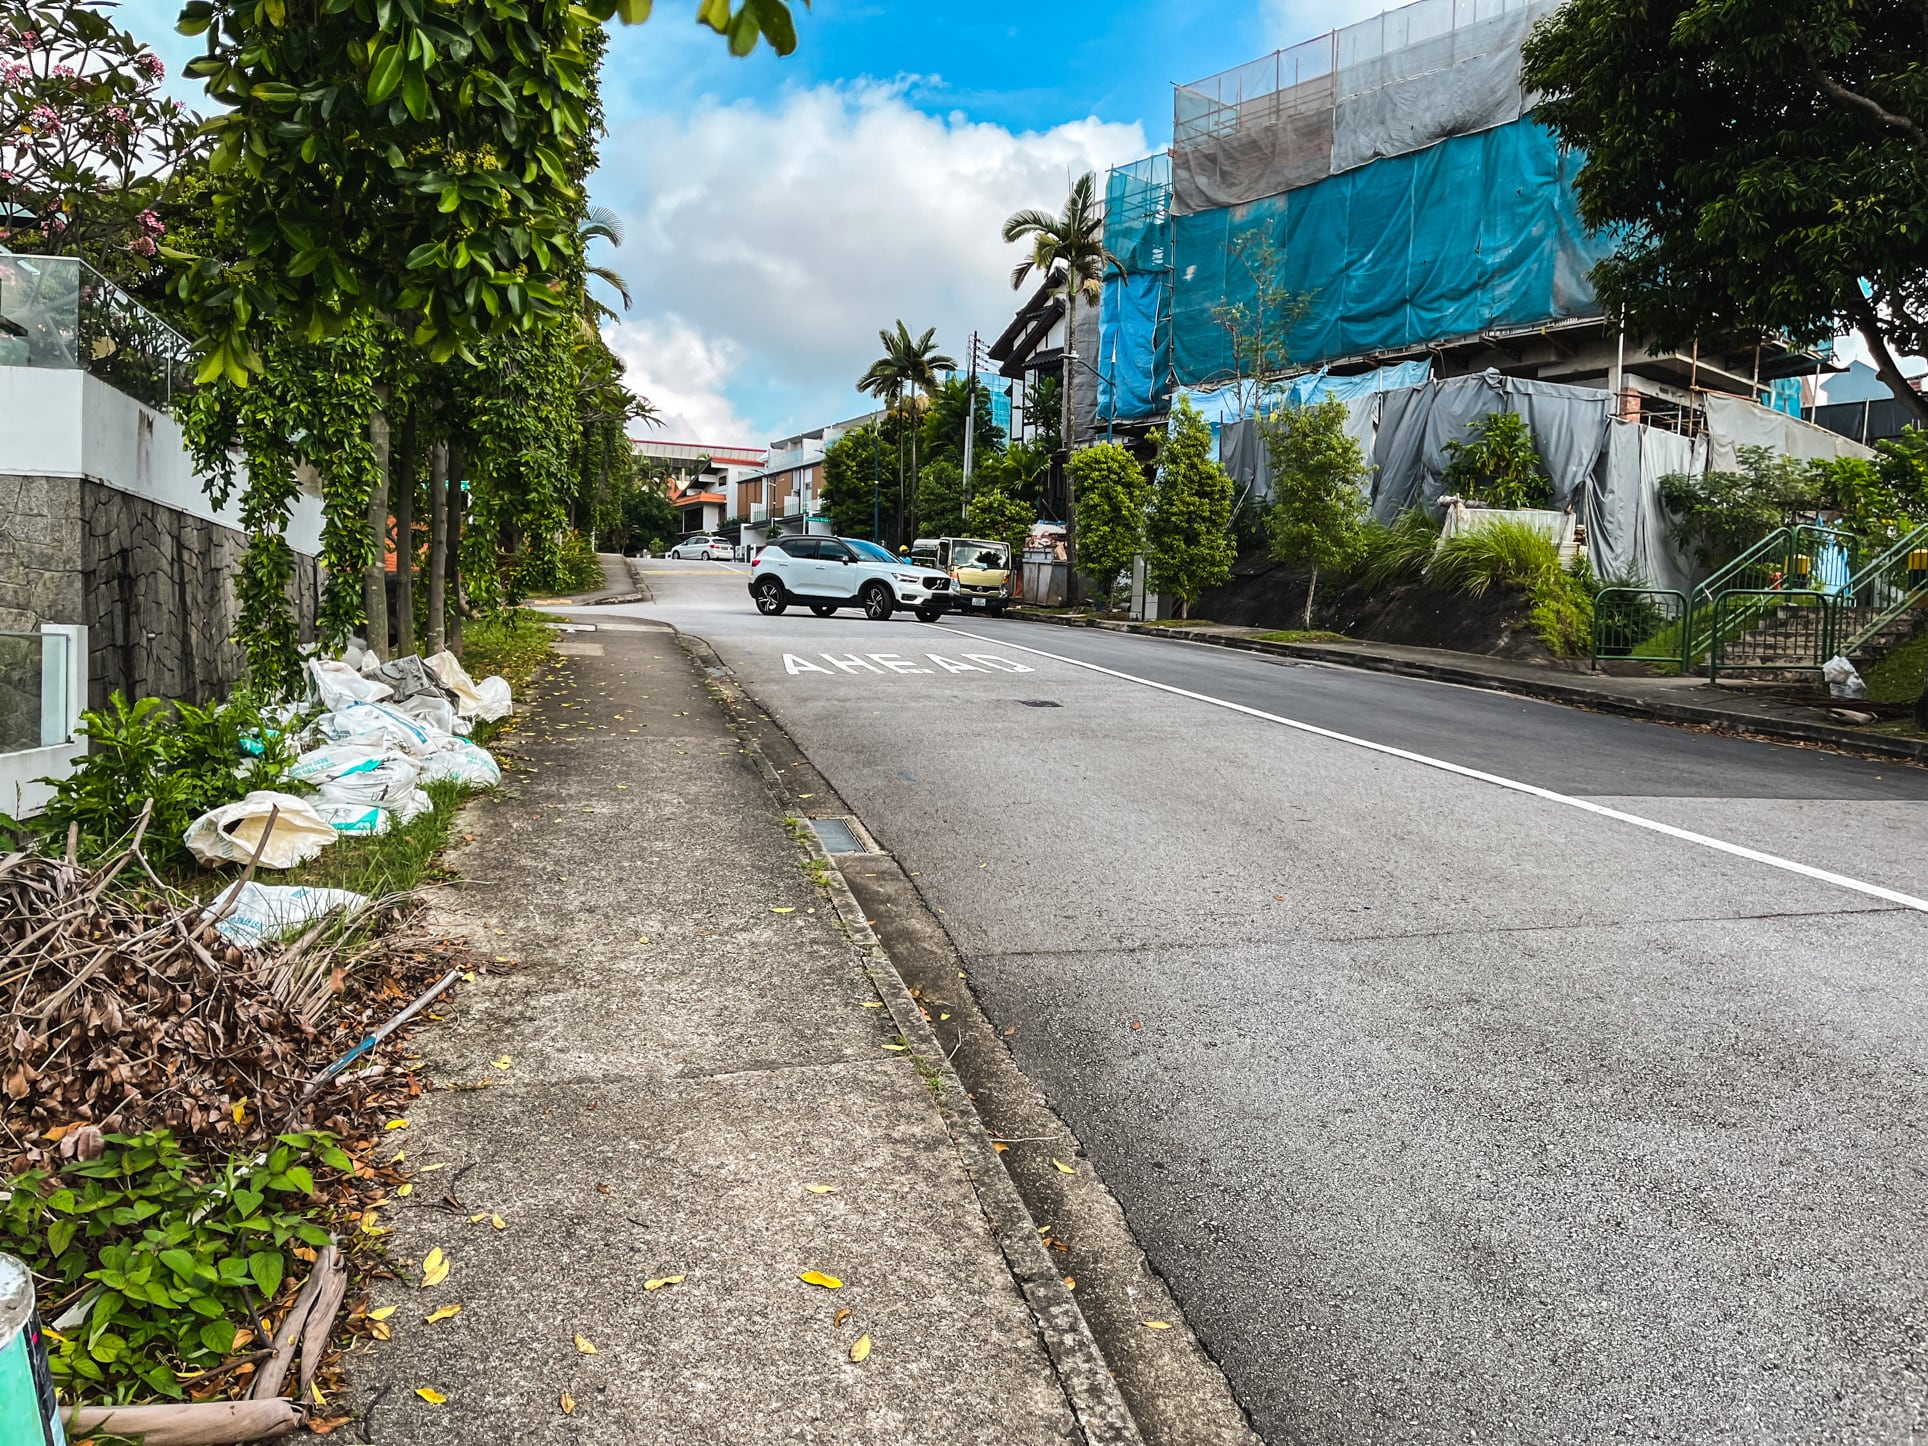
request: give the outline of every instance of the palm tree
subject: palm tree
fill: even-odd
[[[589,242],[598,239],[607,240],[612,247],[621,247],[626,235],[619,216],[605,207],[592,206],[576,232],[579,253],[584,257],[585,285],[584,296],[586,316],[619,320],[618,313],[588,292],[586,282],[587,277],[599,278],[617,292],[625,311],[633,305],[633,297],[625,278],[611,268],[589,264],[587,258]]]
[[[1052,294],[1065,297],[1066,334],[1061,431],[1062,444],[1068,451],[1073,437],[1072,406],[1073,379],[1072,368],[1076,354],[1076,300],[1081,296],[1090,307],[1098,304],[1107,270],[1123,268],[1103,244],[1103,210],[1097,195],[1095,175],[1088,171],[1075,181],[1059,216],[1032,209],[1022,210],[1009,217],[1002,228],[1002,238],[1007,244],[1029,239],[1033,252],[1012,271],[1012,287],[1018,290],[1034,272],[1052,282]]]
[[[882,401],[887,411],[898,415],[899,489],[896,524],[897,541],[902,544],[905,521],[906,490],[903,466],[903,442],[906,418],[910,422],[911,474],[914,483],[916,468],[917,417],[937,383],[938,370],[957,370],[956,360],[935,350],[935,328],[927,328],[920,338],[913,339],[902,319],[897,319],[894,331],[887,328],[879,331],[884,354],[870,366],[858,383],[858,389]]]

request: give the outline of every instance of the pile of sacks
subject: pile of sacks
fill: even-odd
[[[310,859],[338,837],[376,835],[417,818],[433,806],[423,785],[442,779],[477,788],[497,786],[501,774],[493,755],[466,737],[475,722],[499,719],[513,711],[510,686],[502,677],[473,681],[453,654],[445,651],[426,659],[413,655],[384,663],[356,639],[340,659],[311,658],[306,664],[314,699],[290,714],[303,750],[286,772],[289,779],[315,788],[311,796],[261,790],[202,815],[187,831],[186,846],[205,865],[250,861],[259,847],[261,867],[286,870]]]

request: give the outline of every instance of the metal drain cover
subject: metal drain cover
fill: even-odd
[[[1062,706],[1059,702],[1048,700],[1033,700],[1019,700],[1022,706],[1030,708],[1058,708]]]
[[[853,828],[851,820],[844,818],[813,818],[808,821],[826,852],[833,855],[870,852],[868,845]]]

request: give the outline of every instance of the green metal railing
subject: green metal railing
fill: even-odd
[[[1850,585],[1849,569],[1861,541],[1854,533],[1813,523],[1779,528],[1697,585],[1689,597],[1688,644],[1684,650],[1685,666],[1691,669],[1703,656],[1711,661],[1718,650],[1753,628],[1775,607],[1775,599],[1797,593],[1832,594]],[[1723,608],[1719,601],[1731,593],[1734,599]]]
[[[1848,654],[1863,646],[1928,597],[1928,523],[1914,529],[1863,564],[1852,576],[1842,594],[1843,610],[1840,644],[1842,653]]]
[[[1595,595],[1592,643],[1592,659],[1619,659],[1672,665],[1684,671],[1687,665],[1686,647],[1690,633],[1689,596],[1677,590],[1624,587],[1603,588]]]
[[[1767,589],[1725,589],[1713,599],[1709,628],[1708,677],[1711,683],[1724,670],[1819,671],[1838,651],[1839,622],[1844,610],[1839,597],[1821,590]]]

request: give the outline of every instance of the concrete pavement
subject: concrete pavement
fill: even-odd
[[[1573,711],[1473,689],[1006,623],[756,617],[736,577],[663,568],[649,613],[701,634],[897,861],[962,954],[978,1006],[1083,1144],[1143,1246],[1269,1441],[1897,1440],[1928,1419],[1920,1329],[1928,1294],[1917,1142],[1928,1115],[1924,914],[1889,895],[1928,898],[1928,772]]]
[[[376,1290],[395,1340],[355,1361],[350,1377],[375,1442],[833,1443],[1130,1441],[1132,1433],[1095,1433],[1090,1404],[1104,1373],[1068,1391],[932,1094],[931,1069],[904,1040],[739,739],[670,631],[599,611],[597,630],[564,636],[565,670],[515,737],[503,792],[472,807],[434,925],[462,930],[519,968],[466,985],[448,1022],[420,1037],[434,1083],[390,1137],[420,1174],[383,1212],[400,1279]],[[437,1248],[452,1262],[446,1281],[424,1289],[422,1263]],[[799,1278],[810,1271],[842,1282],[834,1289]]]

